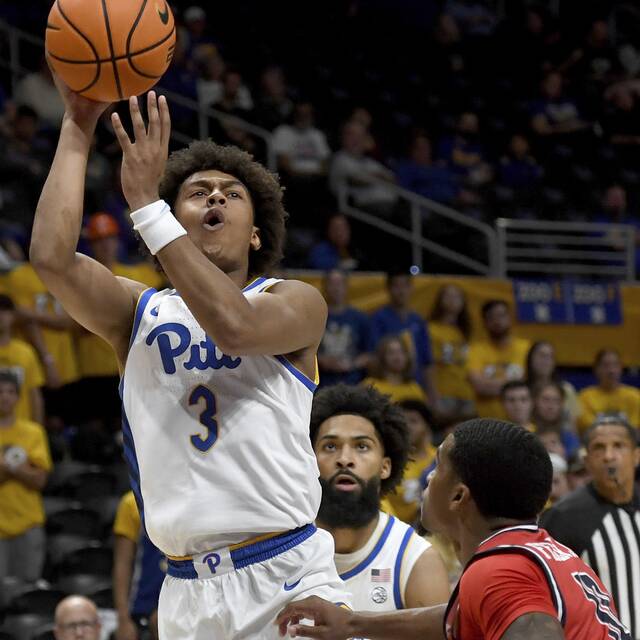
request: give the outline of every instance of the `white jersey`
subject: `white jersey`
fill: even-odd
[[[335,561],[338,572],[352,597],[352,603],[355,610],[372,611],[378,612],[399,610],[405,608],[405,591],[410,574],[421,555],[432,545],[417,534],[411,526],[381,511],[378,523],[367,543],[358,551],[348,554],[335,554]]]
[[[314,521],[321,499],[318,467],[309,436],[309,422],[315,381],[310,380],[283,356],[237,356],[222,353],[204,332],[177,291],[147,289],[138,300],[127,361],[121,384],[125,453],[130,469],[131,480],[148,536],[159,549],[169,556],[184,556],[236,544],[261,534],[291,530]],[[258,278],[242,290],[247,299],[257,296],[280,280]]]

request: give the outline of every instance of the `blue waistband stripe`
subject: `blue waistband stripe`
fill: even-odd
[[[168,575],[178,578],[187,579],[197,579],[198,576],[192,560],[174,560],[168,559],[168,569],[167,571]]]
[[[307,539],[316,532],[317,528],[312,523],[273,537],[266,540],[257,542],[231,551],[230,556],[234,569],[238,570],[267,560],[277,556],[295,547]],[[168,559],[168,575],[179,578],[188,579],[194,579],[198,577],[192,560],[176,560]]]

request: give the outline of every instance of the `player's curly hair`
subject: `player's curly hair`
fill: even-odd
[[[456,474],[469,489],[480,512],[486,517],[499,517],[520,520],[535,520],[544,507],[550,493],[553,471],[549,455],[536,435],[519,426],[497,419],[474,419],[459,424],[453,431],[454,444],[448,455]]]
[[[381,394],[372,387],[365,387],[340,384],[320,390],[316,395],[313,402],[310,424],[310,437],[314,446],[319,429],[323,422],[336,415],[356,415],[372,422],[383,445],[384,455],[391,459],[391,472],[389,478],[381,480],[381,496],[390,492],[401,482],[408,457],[410,443],[407,424],[402,410],[391,402],[388,396]]]
[[[173,209],[181,186],[187,178],[197,172],[209,170],[217,170],[232,175],[243,183],[248,189],[254,209],[254,225],[260,229],[261,249],[250,252],[249,263],[249,276],[255,276],[267,273],[279,263],[283,256],[285,236],[285,223],[288,217],[283,205],[283,190],[276,175],[270,172],[249,154],[234,146],[221,146],[209,139],[202,141],[194,141],[186,148],[173,152],[168,159],[160,187],[160,195]]]

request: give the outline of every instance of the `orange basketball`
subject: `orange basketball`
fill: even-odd
[[[142,94],[153,86],[166,70],[171,60],[175,46],[175,25],[173,16],[166,0],[56,0],[49,14],[46,32],[46,47],[52,67],[70,88],[86,97],[98,101],[111,102]]]

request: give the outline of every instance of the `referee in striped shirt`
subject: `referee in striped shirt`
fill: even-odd
[[[607,416],[598,419],[585,435],[587,454],[585,461],[593,481],[565,497],[542,516],[540,524],[557,540],[570,548],[594,569],[613,597],[622,622],[629,628],[634,639],[640,640],[640,492],[635,482],[635,471],[640,462],[637,432],[623,417]]]

